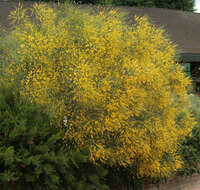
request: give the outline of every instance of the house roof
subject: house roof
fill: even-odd
[[[176,10],[163,9],[159,8],[140,8],[123,6],[117,8],[121,11],[125,11],[128,15],[128,20],[133,22],[134,15],[142,16],[147,15],[153,23],[164,28],[174,43],[178,44],[178,48],[181,53],[181,60],[187,61],[191,61],[200,62],[200,13],[195,13]],[[9,13],[19,3],[11,1],[3,2],[0,0],[0,24],[4,25],[8,25],[7,17]],[[24,2],[24,7],[29,7],[34,2]]]
[[[165,9],[157,8],[145,8],[125,7],[121,7],[120,9],[127,11],[128,11],[129,20],[133,19],[134,15],[142,16],[147,15],[153,23],[164,28],[168,34],[171,39],[177,44],[178,44],[178,48],[182,54],[182,56],[185,60],[189,56],[194,59],[198,59],[199,63],[200,61],[200,13],[195,13],[182,11]]]
[[[196,13],[183,11],[179,10],[174,10],[159,8],[143,8],[123,6],[118,6],[118,10],[126,13],[128,17],[128,22],[134,22],[134,17],[135,15],[140,16],[145,16],[149,17],[150,21],[154,24],[163,28],[166,32],[171,40],[176,44],[177,44],[177,48],[180,54],[181,54],[180,59],[180,61],[187,62],[199,62],[200,64],[200,13]],[[115,8],[113,9],[117,8],[115,7],[111,7],[109,9]]]

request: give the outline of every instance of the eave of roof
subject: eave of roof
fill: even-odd
[[[200,53],[182,53],[180,57],[179,61],[184,62],[193,62],[200,63]]]

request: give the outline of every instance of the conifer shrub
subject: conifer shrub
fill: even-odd
[[[136,169],[137,171],[137,167],[132,166],[122,167],[124,166],[120,166],[116,167],[112,167],[108,168],[107,183],[110,185],[111,189],[124,189],[131,190],[129,189],[140,190],[144,190],[144,186],[147,179],[145,178],[138,177],[137,174]],[[151,182],[151,179],[148,179],[148,182]]]
[[[85,9],[75,8],[70,5],[61,5],[54,8],[44,4],[35,4],[31,11],[34,18],[28,16],[27,10],[20,7],[11,13],[10,17],[14,25],[14,29],[9,35],[17,39],[16,56],[10,56],[9,66],[4,73],[4,80],[16,81],[20,86],[20,93],[34,102],[44,106],[46,112],[51,113],[64,133],[64,142],[77,150],[85,148],[89,150],[89,160],[93,163],[99,163],[114,167],[123,167],[136,166],[137,170],[132,171],[139,178],[147,177],[152,178],[168,176],[179,169],[182,163],[181,157],[179,153],[180,140],[185,138],[191,131],[194,124],[194,120],[189,109],[187,87],[190,83],[190,79],[185,76],[182,69],[176,62],[176,55],[175,46],[166,36],[164,31],[150,23],[146,17],[135,17],[135,24],[127,25],[121,15],[115,10],[101,10],[95,14]],[[66,119],[63,125],[63,118]]]
[[[4,190],[21,190],[25,189],[29,190],[75,190],[104,190],[108,189],[103,180],[106,174],[105,170],[99,166],[95,166],[88,162],[88,151],[76,152],[67,148],[63,143],[63,136],[59,130],[52,126],[50,126],[50,120],[48,115],[42,112],[41,108],[33,104],[22,98],[15,88],[10,86],[0,85],[0,189]]]

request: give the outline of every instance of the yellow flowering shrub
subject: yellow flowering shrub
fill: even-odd
[[[178,153],[179,147],[179,141],[189,134],[194,124],[194,120],[189,111],[187,88],[190,82],[183,72],[181,67],[175,63],[175,46],[165,35],[163,30],[152,25],[146,17],[135,17],[135,24],[127,25],[115,10],[102,10],[93,16],[89,11],[67,5],[58,6],[54,9],[44,4],[35,4],[31,11],[20,8],[16,9],[10,16],[16,28],[9,34],[18,40],[17,56],[12,57],[4,77],[10,80],[19,81],[22,94],[28,97],[33,101],[42,105],[56,118],[57,123],[65,132],[65,142],[79,150],[86,146],[90,152],[90,161],[104,163],[111,166],[118,165],[124,166],[137,165],[138,171],[138,176],[145,177],[167,176],[181,167],[182,162]],[[27,17],[31,12],[32,17]],[[65,125],[62,124],[65,117]]]

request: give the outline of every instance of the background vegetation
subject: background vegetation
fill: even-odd
[[[120,5],[127,6],[146,7],[153,7],[164,8],[180,10],[189,11],[193,11],[194,9],[194,0],[85,0],[79,1],[81,0],[75,0],[75,2],[80,3],[86,3],[106,5],[115,5],[119,6]]]
[[[34,0],[35,2],[39,2],[43,1],[47,2],[51,1],[62,2],[74,2],[80,4],[88,4],[105,5],[126,6],[145,7],[151,7],[164,8],[180,10],[187,11],[194,11],[194,0]]]

